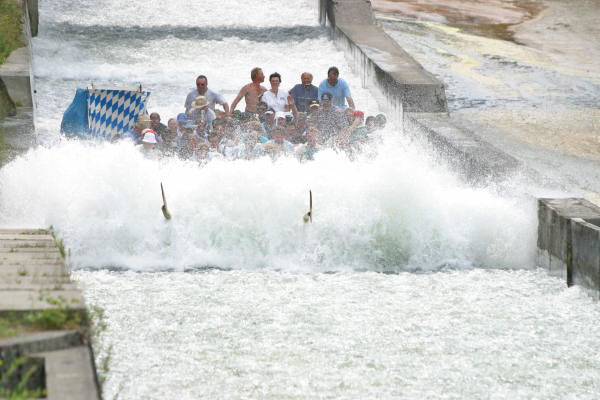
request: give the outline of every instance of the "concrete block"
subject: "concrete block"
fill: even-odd
[[[30,79],[31,58],[30,51],[27,47],[23,47],[12,52],[4,64],[0,65],[0,77],[5,85],[10,97],[17,106],[28,107],[33,107],[32,96],[32,92]]]
[[[573,263],[571,222],[573,218],[589,219],[594,220],[600,217],[600,208],[592,203],[584,199],[574,198],[567,198],[565,199],[538,199],[538,236],[537,247],[541,250],[547,251],[549,256],[549,270],[555,275],[566,276],[566,281],[569,286],[573,284]]]
[[[0,311],[33,311],[50,309],[55,307],[48,302],[48,299],[57,299],[62,298],[69,307],[76,310],[85,310],[85,306],[83,296],[79,290],[30,290],[21,289],[17,290],[8,290],[0,292]]]
[[[65,330],[63,331],[50,331],[26,333],[15,337],[0,339],[0,355],[5,355],[11,352],[11,354],[24,355],[40,352],[54,351],[76,346],[81,346],[84,342],[81,332],[77,330]]]
[[[35,357],[44,357],[45,363],[47,399],[74,400],[98,400],[101,398],[91,350],[88,346],[79,346],[68,349],[34,354]]]
[[[572,270],[573,283],[582,287],[595,299],[600,299],[600,227],[590,223],[580,218],[574,218],[571,222],[572,258],[573,265]]]

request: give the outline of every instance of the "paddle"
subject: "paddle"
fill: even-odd
[[[165,219],[169,220],[171,219],[171,215],[169,211],[168,212],[167,204],[164,191],[162,181],[161,184],[161,190],[163,202],[161,209]]]
[[[304,215],[303,219],[305,223],[309,222],[309,220],[312,224],[312,210],[313,206],[312,197],[312,192],[313,191],[309,190],[309,211]]]

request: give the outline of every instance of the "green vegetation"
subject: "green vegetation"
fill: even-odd
[[[22,11],[14,0],[0,0],[0,64],[3,64],[12,51],[23,46],[21,26],[22,24]]]
[[[103,332],[107,329],[107,325],[105,317],[104,309],[99,306],[93,306],[89,308],[89,313],[88,313],[90,322],[89,337],[93,345],[96,352],[96,360],[98,380],[101,387],[104,385],[110,369],[110,363],[112,358],[113,346],[109,345],[106,349],[100,346],[101,341],[100,339]]]
[[[58,249],[63,259],[66,259],[67,252],[66,252],[63,240],[62,239],[58,239],[54,231],[53,226],[49,226],[49,231],[51,235],[54,239]]]
[[[6,366],[5,363],[7,361],[0,360],[0,389],[0,399],[28,399],[45,397],[45,388],[30,388],[30,380],[35,373],[38,372],[38,366],[32,363],[25,357],[19,357]],[[16,385],[11,383],[16,380]]]
[[[0,316],[0,338],[14,336],[22,333],[49,330],[61,330],[81,328],[85,322],[85,314],[79,309],[74,309],[63,296],[56,298],[51,298],[45,299],[49,304],[56,307],[44,310],[21,312],[3,312]],[[71,302],[77,302],[76,300]]]

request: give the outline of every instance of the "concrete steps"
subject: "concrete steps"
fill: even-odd
[[[35,366],[38,371],[31,377],[29,389],[46,389],[46,399],[101,399],[96,375],[92,350],[85,338],[88,316],[83,296],[75,283],[70,280],[69,270],[62,257],[55,240],[46,230],[30,229],[1,229],[0,234],[0,318],[5,318],[20,332],[32,330],[42,330],[65,321],[63,328],[79,326],[78,330],[46,331],[18,334],[14,337],[0,339],[0,358],[5,362],[0,368],[0,376],[18,358],[27,357],[26,365],[18,370],[7,384],[13,389],[24,376],[26,369]],[[34,326],[26,321],[43,321]]]

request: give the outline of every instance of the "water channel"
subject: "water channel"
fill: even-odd
[[[329,66],[337,65],[352,89],[356,105],[370,115],[386,109],[385,101],[371,95],[317,22],[316,5],[312,0],[292,2],[266,1],[141,2],[40,0],[40,32],[33,45],[38,108],[36,122],[38,145],[0,168],[0,226],[53,226],[69,248],[75,279],[82,285],[89,306],[104,309],[106,327],[94,345],[104,382],[104,397],[125,399],[280,398],[598,398],[600,357],[594,350],[600,331],[600,308],[580,290],[535,268],[534,255],[536,235],[535,195],[563,195],[545,188],[523,187],[519,178],[472,189],[417,142],[411,142],[398,126],[389,125],[376,155],[352,161],[331,151],[322,151],[314,162],[301,164],[294,159],[212,162],[200,169],[195,163],[173,159],[149,160],[127,143],[101,144],[64,140],[58,133],[61,116],[77,88],[91,85],[130,88],[141,84],[152,92],[149,108],[166,119],[177,114],[198,73],[208,75],[210,87],[232,100],[254,66],[283,74],[283,87],[292,86],[306,69],[320,82]],[[168,224],[161,217],[159,182],[165,183],[173,218]],[[314,222],[306,226],[302,221],[310,188],[316,197]]]

